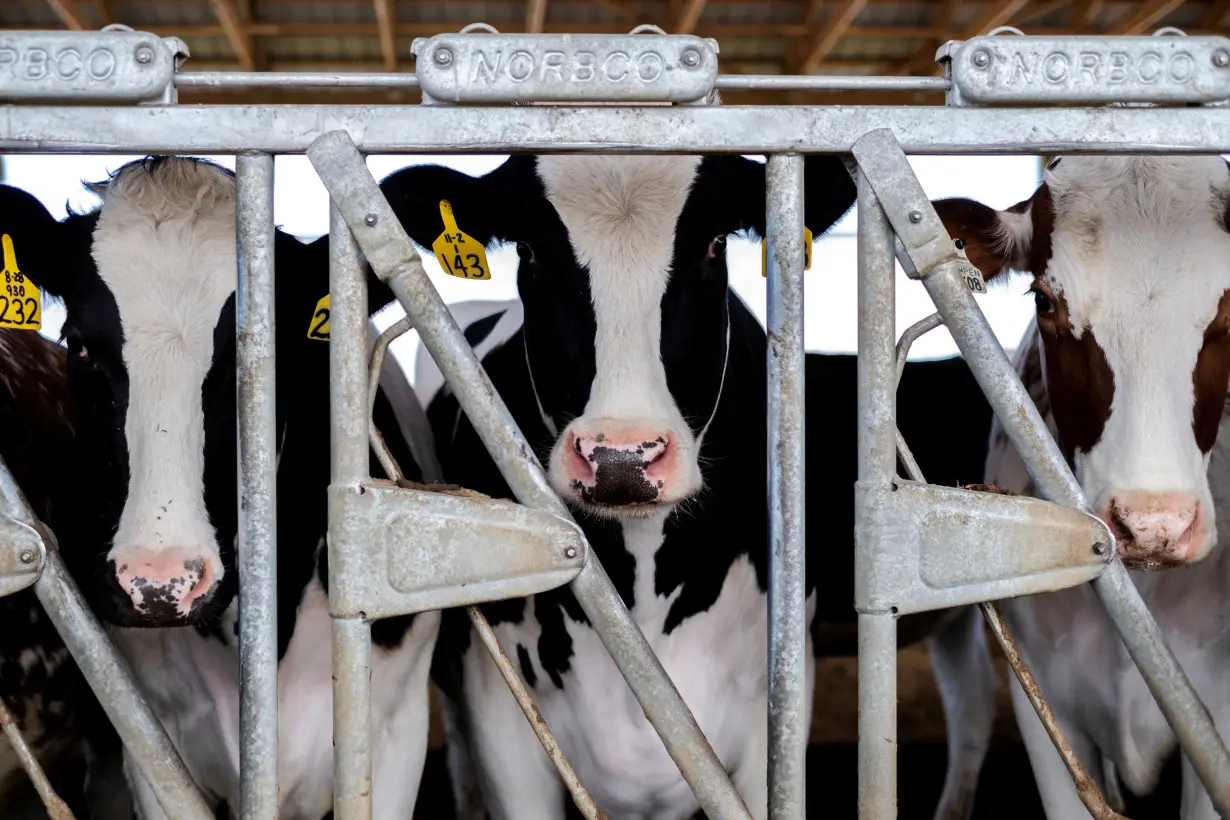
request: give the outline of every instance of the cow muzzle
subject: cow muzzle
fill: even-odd
[[[1116,537],[1119,555],[1127,565],[1139,567],[1185,565],[1197,561],[1207,552],[1208,534],[1201,511],[1200,498],[1186,493],[1162,493],[1131,491],[1113,493],[1102,515]]]
[[[673,434],[665,430],[632,428],[620,430],[569,430],[564,441],[563,468],[568,486],[575,497],[587,504],[608,508],[635,509],[658,504],[665,500],[676,481],[680,466],[679,449]]]
[[[139,548],[120,551],[114,555],[115,575],[120,588],[130,599],[133,609],[132,625],[147,626],[173,626],[191,622],[202,607],[208,602],[222,575],[221,563],[218,557],[199,549],[173,547],[155,550]]]

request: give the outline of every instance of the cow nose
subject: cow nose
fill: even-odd
[[[672,434],[662,431],[627,431],[617,434],[605,432],[571,434],[566,469],[572,489],[585,501],[598,505],[617,506],[650,504],[659,501],[671,479],[676,458]]]
[[[1199,499],[1189,494],[1176,493],[1124,492],[1111,497],[1105,518],[1117,538],[1119,555],[1127,562],[1151,564],[1181,564],[1193,560],[1201,551],[1202,529],[1199,513]]]
[[[202,605],[214,588],[220,575],[217,557],[206,555],[201,549],[169,548],[154,550],[137,548],[124,551],[114,556],[116,576],[120,587],[130,598],[134,608],[141,621],[150,625],[168,625],[182,622],[190,618],[196,608]]]

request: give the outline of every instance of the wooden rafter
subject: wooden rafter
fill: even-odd
[[[115,20],[113,12],[111,8],[109,0],[95,0],[95,4],[99,19],[100,27],[102,27],[113,24]]]
[[[211,0],[211,5],[222,28],[235,53],[240,66],[246,71],[257,71],[255,53],[253,47],[251,34],[244,26],[234,0]]]
[[[1205,28],[1215,29],[1220,27],[1228,14],[1230,14],[1230,0],[1217,0],[1217,2],[1210,3],[1203,18],[1203,24]]]
[[[1026,6],[1029,0],[998,0],[986,7],[955,39],[969,39],[986,33],[990,30],[1008,23],[1016,13]]]
[[[391,72],[396,71],[398,63],[397,57],[395,27],[396,23],[395,14],[394,0],[375,0],[375,14],[383,61],[384,70]]]
[[[1064,8],[1072,5],[1073,0],[1049,0],[1046,2],[1032,3],[1019,11],[1012,20],[1013,24],[1020,26]]]
[[[914,56],[897,64],[890,69],[889,74],[902,74],[909,75],[919,70],[935,72],[937,66],[935,56],[937,49],[947,40],[947,35],[942,33],[922,45]],[[933,27],[941,32],[951,32],[953,20],[960,0],[944,0],[943,4],[934,12]]]
[[[1068,25],[1074,28],[1090,27],[1103,8],[1104,0],[1078,0],[1071,10],[1068,21]]]
[[[815,70],[833,49],[839,40],[847,31],[869,0],[841,0],[840,4],[832,11],[829,18],[815,34],[803,54],[797,68],[798,73],[806,74]]]
[[[675,20],[673,33],[680,34],[693,34],[706,5],[706,0],[685,0]]]
[[[1115,24],[1105,33],[1113,35],[1137,35],[1145,33],[1152,26],[1181,5],[1184,0],[1149,0],[1147,2]]]
[[[547,10],[547,0],[527,0],[526,5],[526,32],[533,34],[543,33],[545,26]]]
[[[81,8],[75,0],[48,0],[48,4],[66,28],[73,30],[84,30],[92,27],[86,18]]]

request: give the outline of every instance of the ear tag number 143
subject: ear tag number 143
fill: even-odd
[[[483,245],[475,239],[459,229],[450,203],[446,200],[441,200],[439,204],[440,212],[445,231],[433,242],[432,248],[438,261],[445,272],[454,277],[473,280],[486,280],[491,278],[490,270]]]
[[[0,273],[3,279],[2,288],[0,292],[0,328],[38,331],[41,327],[41,294],[39,288],[24,275],[18,267],[13,240],[8,234],[3,234],[0,238],[2,247],[3,269]]]
[[[805,257],[804,266],[804,270],[809,270],[812,262],[812,253],[813,235],[809,228],[804,227],[804,251]],[[762,277],[767,279],[767,240],[762,240],[761,244],[762,254]]]

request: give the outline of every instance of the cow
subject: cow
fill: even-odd
[[[765,232],[765,165],[737,157],[515,156],[481,179],[432,165],[403,168],[380,185],[412,239],[425,248],[443,231],[439,202],[449,201],[459,228],[483,244],[516,243],[518,300],[509,305],[457,306],[466,334],[498,391],[546,467],[551,486],[571,507],[617,590],[679,690],[754,816],[767,813],[768,509],[765,330],[728,285],[725,251],[728,235]],[[612,817],[685,818],[699,807],[568,589],[482,607],[583,782]],[[564,789],[465,620],[446,612],[433,673],[445,693],[455,798],[463,817],[481,817],[482,803],[494,818],[563,818]],[[806,585],[809,652],[821,622],[852,622],[856,393],[855,356],[810,357],[806,366],[809,548]],[[974,443],[962,464],[947,455],[935,429],[958,423],[924,401],[920,385],[964,403],[971,426],[989,430],[989,410],[963,362],[953,361],[907,367],[903,391],[915,397],[902,411],[903,423],[935,481],[980,481],[986,440]],[[429,369],[414,379],[431,420],[444,479],[498,497],[510,492],[453,395]],[[807,156],[805,223],[819,235],[852,205],[856,192],[844,167],[835,157]],[[987,736],[953,745],[978,759],[952,771],[977,773],[990,732],[993,701],[985,721],[965,724]],[[982,639],[976,612],[949,613],[953,644]],[[809,704],[814,682],[809,663],[805,680]],[[973,795],[956,784],[952,800]]]
[[[237,573],[236,187],[232,172],[206,161],[181,156],[134,160],[90,188],[102,201],[98,207],[57,221],[28,193],[8,186],[0,190],[0,220],[18,244],[26,276],[65,303],[69,387],[75,410],[69,474],[83,477],[89,489],[76,495],[70,520],[60,534],[65,558],[95,611],[112,626],[110,632],[207,801],[236,816],[239,809],[239,693]],[[328,238],[306,244],[279,229],[276,234],[277,621],[280,817],[319,820],[332,811],[332,736],[331,626],[327,602],[326,491],[330,481],[329,344],[308,337],[317,303],[328,291]],[[427,746],[429,668],[439,622],[438,612],[374,621],[372,671],[374,818],[411,817]],[[395,412],[381,391],[374,417],[409,480],[420,477]],[[141,820],[167,818],[138,768],[125,761]],[[372,276],[368,278],[372,312],[393,298]]]
[[[1013,270],[1029,272],[1036,316],[1015,355],[1014,364],[1078,479],[1091,508],[1111,527],[1123,563],[1187,676],[1209,710],[1222,738],[1230,738],[1230,557],[1222,540],[1230,483],[1230,439],[1219,434],[1227,421],[1227,385],[1230,378],[1230,170],[1219,156],[1063,156],[1049,162],[1038,190],[1028,199],[1002,212],[968,199],[941,200],[935,205],[951,236],[964,239],[970,260],[994,282]],[[1004,614],[1076,754],[1113,799],[1121,783],[1138,796],[1153,791],[1176,739],[1089,586],[1082,587],[1001,602]],[[1019,686],[1013,683],[1013,705],[1048,818],[1088,817],[1064,766]],[[1039,494],[1000,425],[993,425],[985,478],[1006,490]],[[1218,815],[1186,758],[1182,765],[1182,819],[1210,820]]]

